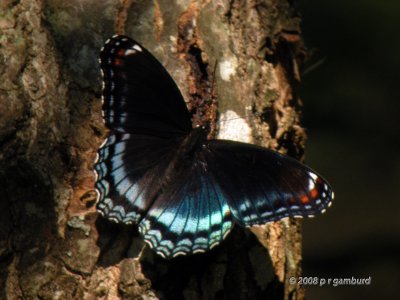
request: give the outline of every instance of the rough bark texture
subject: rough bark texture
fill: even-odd
[[[294,89],[299,80],[298,64],[303,56],[298,16],[290,0],[238,1],[157,1],[5,0],[0,3],[0,233],[0,299],[303,299],[303,291],[288,282],[289,277],[300,275],[301,245],[300,225],[298,221],[286,220],[250,229],[236,228],[223,244],[209,253],[165,261],[144,246],[134,227],[111,224],[97,216],[92,190],[94,186],[93,163],[96,151],[105,133],[100,111],[100,74],[97,60],[99,50],[106,38],[117,32],[132,36],[152,51],[167,68],[177,82],[195,115],[195,123],[204,118],[221,121],[213,129],[220,137],[241,140],[266,146],[302,159],[305,134],[299,124],[299,100]],[[214,90],[211,91],[214,65],[217,64]],[[205,99],[213,99],[211,106]]]

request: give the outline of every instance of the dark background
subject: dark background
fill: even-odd
[[[372,277],[371,286],[346,286],[330,287],[308,286],[306,295],[308,299],[400,299],[398,287],[400,283],[400,154],[399,150],[400,142],[400,99],[398,87],[400,64],[400,2],[396,0],[377,1],[367,0],[343,1],[298,0],[303,22],[302,27],[306,45],[312,54],[306,65],[300,92],[304,103],[304,124],[307,130],[306,162],[325,177],[332,185],[335,191],[335,199],[331,208],[322,216],[304,222],[304,251],[303,272],[304,276],[324,278]]]

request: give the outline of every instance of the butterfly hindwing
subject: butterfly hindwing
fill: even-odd
[[[95,166],[95,169],[97,174],[96,187],[99,192],[99,202],[97,206],[98,210],[106,217],[118,222],[129,223],[137,223],[151,204],[151,192],[161,184],[160,174],[164,173],[168,166],[168,162],[172,159],[176,143],[176,141],[149,136],[116,132],[111,134],[103,146],[99,151],[99,158]]]
[[[285,217],[300,217],[313,216],[323,212],[330,204],[333,197],[333,191],[325,180],[309,168],[294,159],[265,148],[237,142],[220,140],[211,140],[208,144],[210,151],[207,157],[208,168],[227,198],[232,213],[237,223],[248,226],[275,221]]]
[[[181,254],[203,252],[210,249],[221,242],[233,226],[233,222],[227,201],[218,185],[214,182],[212,178],[205,168],[205,161],[201,158],[204,153],[198,153],[198,160],[192,162],[188,169],[182,171],[164,193],[160,194],[142,221],[139,225],[139,230],[144,237],[145,241],[158,253],[164,257],[169,258]]]

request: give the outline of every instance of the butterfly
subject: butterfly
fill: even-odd
[[[192,128],[191,117],[184,100],[175,82],[157,59],[140,44],[126,36],[116,35],[105,42],[100,54],[100,63],[103,79],[103,119],[110,132],[99,149],[95,164],[96,186],[98,197],[97,211],[106,218],[119,223],[136,224],[146,243],[164,258],[207,251],[220,243],[227,235],[235,224],[242,226],[251,226],[279,220],[286,217],[314,216],[325,211],[333,199],[333,191],[327,182],[311,169],[292,158],[259,146],[227,140],[207,139],[208,131],[202,127]]]

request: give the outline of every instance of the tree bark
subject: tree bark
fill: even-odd
[[[305,134],[299,123],[300,101],[295,91],[300,79],[299,68],[303,55],[298,15],[290,0],[239,1],[156,1],[6,0],[0,3],[0,56],[1,60],[0,105],[0,299],[304,299],[304,291],[297,286],[289,284],[288,278],[301,275],[301,222],[287,219],[249,229],[235,228],[224,242],[208,253],[164,261],[143,245],[135,227],[112,224],[100,218],[95,211],[93,163],[97,149],[106,133],[101,117],[101,89],[98,53],[106,38],[116,33],[124,33],[141,42],[164,64],[176,81],[195,116],[195,123],[206,117],[214,121],[214,133],[219,137],[259,144],[302,159]]]

